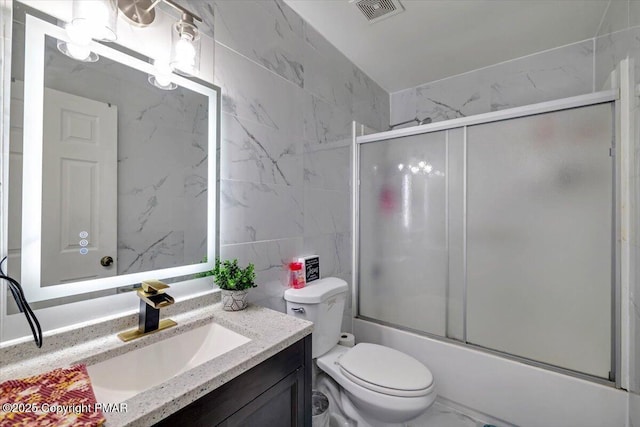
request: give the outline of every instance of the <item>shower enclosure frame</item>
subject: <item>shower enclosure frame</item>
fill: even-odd
[[[621,248],[620,235],[621,211],[620,207],[621,169],[621,145],[620,141],[621,127],[621,89],[613,89],[588,94],[487,113],[383,132],[365,134],[365,128],[353,121],[352,162],[352,311],[354,317],[446,342],[456,344],[527,364],[595,382],[619,388],[625,386],[621,382],[623,364],[621,344],[622,339],[621,304]],[[467,204],[467,128],[470,126],[595,105],[613,102],[612,148],[610,154],[613,158],[612,163],[613,184],[611,252],[612,279],[611,284],[611,364],[609,380],[584,373],[469,343],[467,338]],[[463,301],[463,340],[458,340],[444,336],[400,326],[361,315],[359,311],[359,284],[360,178],[360,145],[410,136],[450,130],[463,128],[463,183],[463,262],[465,266],[464,272]],[[446,215],[445,227],[447,239],[445,248],[449,249],[448,232],[449,224],[447,199],[445,203]],[[446,132],[445,148],[448,152],[448,132]],[[444,186],[448,188],[448,173]],[[447,279],[447,297],[449,289],[449,284]]]

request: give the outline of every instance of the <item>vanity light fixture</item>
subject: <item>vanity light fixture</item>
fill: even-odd
[[[159,3],[163,2],[179,11],[181,15],[180,19],[172,26],[171,33],[172,38],[171,53],[169,64],[172,71],[185,76],[193,76],[198,74],[200,58],[200,33],[194,21],[202,22],[201,18],[183,7],[170,0],[118,0],[118,8],[125,18],[134,25],[144,28],[154,22],[155,16],[155,8]],[[153,84],[159,87],[159,76],[155,75]]]
[[[194,22],[194,16],[186,13],[183,13],[179,21],[174,24],[172,30],[172,41],[170,66],[176,72],[181,75],[192,76],[196,74],[199,68],[200,52],[200,33]]]
[[[117,39],[116,31],[117,15],[117,10],[116,0],[94,0],[90,1],[82,0],[73,0],[72,9],[72,19],[65,27],[68,36],[70,40],[69,42],[59,40],[57,44],[58,49],[66,55],[77,60],[87,62],[94,62],[98,60],[98,55],[91,51],[88,44],[93,40],[111,42]]]

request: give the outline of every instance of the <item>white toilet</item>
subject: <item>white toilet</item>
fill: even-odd
[[[423,413],[436,399],[435,386],[431,372],[419,361],[397,350],[376,344],[360,343],[351,348],[338,345],[341,325],[348,288],[347,282],[338,278],[325,278],[311,283],[301,289],[289,289],[285,291],[287,313],[314,322],[314,328],[312,338],[312,356],[317,362],[317,366],[333,380],[324,379],[326,387],[339,407],[345,415],[358,423],[358,427],[401,425]]]

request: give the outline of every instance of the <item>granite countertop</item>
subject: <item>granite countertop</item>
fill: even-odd
[[[45,345],[39,350],[31,342],[0,349],[0,381],[30,376],[49,371],[53,369],[82,363],[91,365],[212,322],[217,323],[252,340],[125,401],[126,411],[105,413],[107,427],[152,425],[269,358],[312,332],[313,323],[262,307],[251,305],[246,309],[238,312],[223,311],[217,292],[199,301],[198,306],[184,304],[181,309],[161,311],[161,318],[170,317],[177,322],[177,326],[125,343],[118,339],[115,333],[137,327],[137,315],[130,315],[104,322],[87,325],[50,336],[45,336]]]

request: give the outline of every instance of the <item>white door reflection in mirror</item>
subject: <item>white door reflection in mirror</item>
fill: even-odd
[[[42,269],[41,276],[42,285],[54,285],[77,281],[113,276],[117,271],[117,106],[108,104],[46,88],[44,98],[44,114],[43,157],[48,160],[43,163]],[[110,256],[115,260],[110,266],[101,266],[100,259],[104,256]]]

